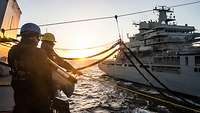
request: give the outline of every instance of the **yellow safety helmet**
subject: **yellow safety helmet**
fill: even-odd
[[[51,33],[46,33],[42,36],[41,41],[43,41],[56,42],[55,40],[55,36]]]

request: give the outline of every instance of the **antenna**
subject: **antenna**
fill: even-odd
[[[48,28],[46,28],[46,34],[48,32]]]
[[[133,25],[135,25],[136,28],[139,24],[133,20],[132,26]]]

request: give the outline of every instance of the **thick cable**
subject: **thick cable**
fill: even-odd
[[[90,21],[101,20],[114,18],[114,16],[104,16],[106,17],[101,17],[91,18],[85,19],[75,20],[69,21],[59,22],[53,23],[41,24],[37,26],[41,26],[39,27],[49,26],[57,25],[66,24],[72,23],[83,22]],[[13,29],[8,29],[5,31],[12,30],[17,30],[22,28],[15,28]]]
[[[119,36],[120,41],[121,39],[121,35],[119,26],[118,17],[119,16],[115,15],[116,25],[117,23],[117,28]]]
[[[187,3],[175,5],[173,6],[168,6],[171,8],[179,7],[189,5],[200,3],[200,1],[197,1],[193,2]]]
[[[112,53],[105,57],[101,59],[96,62],[90,64],[86,66],[79,68],[76,69],[78,70],[82,70],[86,68],[90,67],[99,63],[103,61],[111,56],[120,49],[116,49],[116,50],[112,52]]]
[[[67,58],[63,57],[63,59],[68,60],[77,60],[90,58],[98,56],[105,53],[114,48],[120,43],[118,42],[116,43],[109,48],[99,53],[89,56],[77,58]]]
[[[117,16],[120,17],[131,16],[132,15],[144,13],[154,11],[152,10],[143,10],[145,11],[140,11],[132,13],[122,14]]]
[[[54,48],[57,50],[70,51],[83,50],[95,49],[98,48],[103,47],[107,45],[109,45],[120,41],[118,40],[116,41],[115,41],[104,44],[91,47],[84,48],[76,49],[71,49],[73,48],[69,49],[59,48]]]
[[[41,27],[48,26],[58,25],[63,24],[73,23],[82,22],[90,21],[99,20],[103,20],[108,19],[115,18],[115,16],[105,16],[103,17],[90,18],[86,19],[74,20],[70,21],[58,22],[54,23],[42,24],[38,25]],[[131,13],[123,14],[117,16],[119,17],[123,17],[132,15],[144,13],[154,11],[152,10],[145,10],[143,11],[142,11]],[[200,1],[195,1],[197,2],[193,2],[182,4],[175,5],[173,6],[169,6],[172,8],[183,6],[194,4],[200,3]],[[22,29],[20,28],[14,28],[12,29],[8,29],[4,31],[14,30]]]

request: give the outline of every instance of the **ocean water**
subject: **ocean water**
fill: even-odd
[[[115,80],[107,76],[100,70],[99,70],[97,66],[94,66],[90,68],[82,71],[85,75],[77,77],[78,78],[78,82],[76,85],[74,93],[69,99],[70,105],[70,111],[73,113],[172,113],[167,107],[159,105],[154,105],[154,109],[150,111],[150,105],[151,106],[149,101],[138,97],[137,95],[125,90],[117,88],[117,83],[122,82]],[[133,84],[127,82],[123,82],[122,83],[126,85],[131,85]],[[157,92],[151,91],[152,93],[156,93]]]
[[[69,101],[70,105],[70,109],[71,113],[181,113],[184,111],[177,111],[176,109],[167,107],[162,105],[153,103],[151,100],[149,100],[142,98],[136,94],[133,93],[127,90],[121,89],[118,86],[118,84],[122,84],[126,87],[131,86],[135,86],[132,83],[115,80],[114,79],[110,77],[105,75],[105,73],[100,70],[99,70],[98,66],[93,66],[93,67],[83,70],[83,75],[77,77],[78,81],[75,87],[75,90],[73,95],[69,98],[68,98],[63,94],[65,93],[61,93],[60,97]],[[4,86],[0,87],[0,110],[7,111],[7,110],[11,110],[14,105],[12,95],[11,97],[12,93],[9,86]],[[151,93],[151,94],[155,94],[159,93],[151,89],[140,88],[139,90],[140,90]],[[77,62],[72,64],[76,67],[80,67],[89,64],[90,62],[83,63]],[[3,81],[8,81],[7,79],[3,80],[1,77],[1,84],[2,82]]]

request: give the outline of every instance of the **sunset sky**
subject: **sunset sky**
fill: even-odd
[[[18,3],[22,11],[19,28],[25,23],[32,22],[38,24],[43,24],[60,22],[99,17],[110,16],[136,12],[146,10],[150,10],[157,6],[165,5],[170,6],[197,1],[195,0],[17,0]],[[43,34],[47,31],[55,34],[57,43],[56,44],[56,48],[64,48],[71,49],[86,48],[101,45],[112,42],[118,39],[118,33],[116,25],[115,19],[109,19],[105,20],[100,20],[87,22],[73,23],[60,25],[41,27]],[[196,4],[174,8],[177,21],[178,24],[183,24],[194,25],[200,32],[200,14],[199,16],[200,3]],[[123,36],[123,40],[127,41],[126,35],[127,33],[132,34],[137,32],[137,28],[131,24],[134,22],[138,23],[141,21],[147,21],[151,19],[153,20],[157,19],[156,13],[150,12],[146,13],[140,14],[124,17],[119,18],[119,22],[120,30]],[[79,55],[82,54],[88,55],[89,53],[91,54],[94,52],[89,52],[79,53]]]

